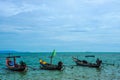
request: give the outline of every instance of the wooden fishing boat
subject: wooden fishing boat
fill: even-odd
[[[98,59],[97,58],[96,63],[90,63],[84,60],[80,60],[74,57],[72,57],[74,62],[77,64],[75,65],[82,66],[90,67],[99,68],[101,65],[102,61]]]
[[[9,69],[13,71],[23,71],[27,70],[27,66],[26,66],[25,62],[21,61],[20,64],[16,63],[16,58],[20,58],[20,56],[8,56],[10,57],[6,57],[6,65],[8,68]],[[12,59],[14,60],[11,60]]]
[[[41,59],[39,61],[41,66],[40,67],[41,69],[48,70],[62,70],[63,68],[63,64],[60,60],[57,65],[52,64],[52,59],[56,54],[55,50],[53,50],[52,55],[50,57],[50,63],[48,63],[44,61]]]
[[[58,65],[51,64],[46,62],[41,59],[40,60],[40,66],[41,64],[40,68],[46,70],[62,70],[63,68],[63,63],[60,61],[59,60]]]

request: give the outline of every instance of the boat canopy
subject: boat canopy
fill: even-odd
[[[20,58],[20,56],[8,56],[10,57],[5,57],[8,58]]]

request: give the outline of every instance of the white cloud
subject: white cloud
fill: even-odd
[[[32,27],[24,27],[16,26],[4,25],[0,25],[0,32],[7,33],[30,33],[34,31],[30,28]]]
[[[44,45],[45,43],[44,48],[46,48],[46,46],[51,45],[55,43],[57,47],[60,48],[58,45],[62,45],[62,43],[66,43],[64,44],[69,45],[75,44],[75,48],[79,47],[80,47],[81,44],[86,45],[87,48],[89,43],[98,46],[95,44],[102,44],[104,47],[104,44],[108,44],[110,45],[116,43],[114,44],[120,43],[120,29],[119,25],[120,19],[120,11],[119,7],[120,7],[119,3],[120,1],[116,0],[1,0],[0,3],[0,33],[9,33],[5,35],[7,35],[10,33],[16,33],[21,34],[22,38],[26,39],[26,43],[30,40],[34,43],[31,44],[35,45],[33,44],[41,45],[40,42]],[[24,46],[28,44],[22,44],[22,46]],[[5,37],[5,40],[9,38]],[[19,41],[17,38],[15,41]],[[67,46],[71,49],[72,51],[71,47]],[[17,37],[16,35],[13,37]],[[21,39],[20,42],[22,43]],[[31,39],[32,36],[32,41]],[[105,46],[108,47],[110,46]],[[77,43],[77,47],[76,46]]]
[[[112,1],[110,0],[85,0],[86,3],[89,3],[95,5],[102,4]]]
[[[115,32],[116,30],[120,30],[119,21],[120,23],[120,12],[119,11],[117,12],[113,12],[105,13],[98,17],[97,16],[97,20],[98,20],[100,25],[99,26],[98,25],[99,29],[103,30],[107,30],[108,33],[110,31]]]
[[[61,35],[53,37],[51,38],[53,39],[61,41],[70,42],[81,42],[79,43],[84,42],[95,42],[95,44],[97,40],[97,42],[101,39],[98,40],[91,35],[87,36],[89,35],[85,35],[83,36],[79,34],[73,35],[75,34],[61,34]]]
[[[38,5],[31,4],[24,2],[19,5],[15,4],[16,3],[10,2],[0,1],[0,13],[1,11],[0,15],[5,16],[11,16],[15,15],[26,12],[31,12],[37,10],[42,10],[47,9],[46,5],[44,4],[38,6]]]

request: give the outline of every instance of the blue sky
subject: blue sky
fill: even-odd
[[[81,52],[88,51],[98,51],[102,52],[106,51],[110,52],[111,51],[120,51],[120,1],[118,0],[0,0],[0,50],[8,50],[27,51],[31,51],[35,52],[42,51],[53,51],[51,50],[55,49],[58,51],[77,51]]]

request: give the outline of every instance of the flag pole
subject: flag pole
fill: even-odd
[[[54,57],[50,56],[50,64],[52,64],[52,58]]]
[[[50,64],[52,64],[52,60],[53,58],[56,54],[55,49],[54,49],[51,56],[50,57]]]

